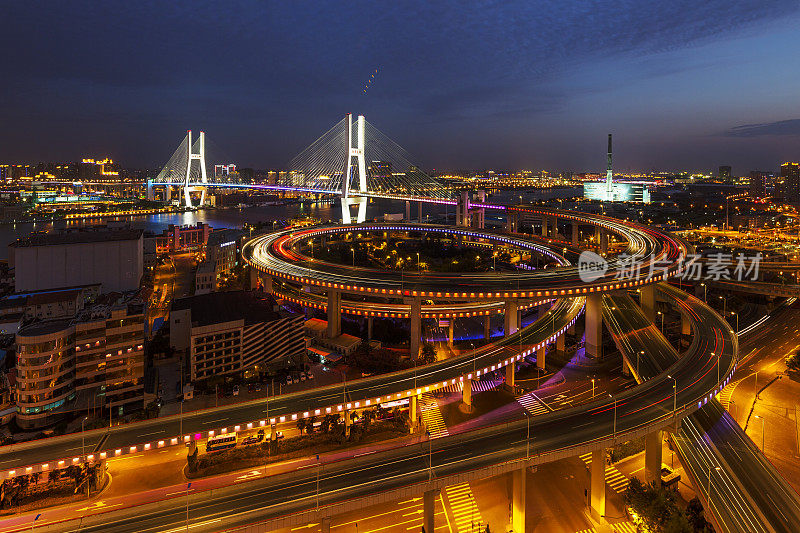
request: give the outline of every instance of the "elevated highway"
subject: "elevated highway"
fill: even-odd
[[[736,337],[724,321],[700,302],[691,299],[691,308],[699,312],[693,318],[695,340],[686,354],[636,387],[609,398],[527,419],[488,427],[456,436],[421,442],[328,465],[320,469],[306,468],[266,479],[192,496],[189,521],[193,531],[219,530],[222,516],[228,529],[241,527],[248,531],[267,531],[274,527],[297,526],[320,521],[323,517],[352,508],[400,497],[417,497],[451,484],[473,480],[602,449],[633,438],[649,435],[668,427],[673,427],[711,401],[720,384],[726,382],[734,369],[737,347]],[[88,516],[82,522],[83,531],[102,531],[111,523],[117,531],[153,531],[181,527],[186,521],[184,498],[177,494],[173,499],[138,507]],[[658,342],[647,333],[630,339],[633,349]],[[71,523],[52,524],[52,530],[66,530]],[[524,336],[540,327],[534,324],[519,333]],[[720,365],[720,380],[717,379],[716,365]],[[712,347],[720,357],[710,357]]]
[[[716,399],[710,399],[698,410],[670,429],[672,440],[686,470],[691,476],[695,490],[709,509],[718,531],[740,532],[800,531],[800,498],[724,409]],[[682,358],[627,294],[604,295],[604,316],[616,343],[639,383],[671,371]],[[698,340],[697,332],[702,331],[702,322],[712,317],[725,322],[697,299],[667,284],[659,284],[659,295],[670,305],[678,309],[689,323],[694,336],[689,352],[717,349]],[[709,364],[716,365],[711,351]],[[660,452],[657,460],[660,469]]]

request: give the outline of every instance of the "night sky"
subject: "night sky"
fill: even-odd
[[[162,166],[188,130],[205,130],[217,149],[238,165],[278,169],[348,112],[360,114],[404,147],[426,168],[538,168],[603,171],[607,132],[614,132],[616,170],[686,169],[709,170],[728,163],[739,176],[753,169],[774,170],[785,160],[800,158],[800,8],[797,0],[585,1],[411,2],[386,0],[334,2],[195,1],[187,2],[35,2],[6,0],[0,7],[0,162],[70,161],[86,156],[110,156],[127,166]],[[377,68],[374,81],[362,92]]]

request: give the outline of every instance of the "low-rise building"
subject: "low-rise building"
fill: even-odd
[[[35,321],[21,328],[15,337],[18,349],[17,368],[17,423],[23,430],[44,427],[59,421],[71,412],[91,410],[97,412],[111,410],[110,416],[123,415],[126,409],[137,409],[143,407],[144,343],[144,305],[136,301],[120,300],[112,304],[99,304],[83,309],[75,317]]]
[[[17,240],[9,246],[9,265],[15,271],[15,292],[26,292],[100,283],[104,292],[137,290],[143,274],[143,231],[138,229],[123,229],[119,230],[101,229],[68,231],[32,234],[28,237]]]
[[[211,227],[199,221],[195,226],[186,225],[182,226],[171,225],[160,234],[155,237],[156,241],[156,249],[158,254],[165,253],[195,250],[202,250],[205,246],[212,231]]]
[[[221,375],[242,375],[265,370],[267,366],[285,363],[288,359],[300,360],[306,354],[303,338],[303,316],[278,310],[272,296],[246,291],[227,292],[214,292],[176,300],[170,314],[170,343],[174,350],[188,354],[190,381],[199,381]]]
[[[195,276],[195,295],[207,294],[216,290],[217,286],[217,277],[215,271],[215,266],[213,262],[209,261],[204,261],[198,265]]]

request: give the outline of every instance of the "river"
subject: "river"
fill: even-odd
[[[341,219],[341,211],[338,203],[303,203],[286,205],[221,209],[203,209],[180,213],[147,215],[136,217],[124,217],[134,228],[141,228],[149,232],[160,233],[170,225],[194,225],[199,222],[204,222],[214,228],[237,228],[246,223],[256,223],[262,221],[283,220],[301,216],[310,216],[324,221]],[[53,222],[29,222],[10,224],[0,224],[0,260],[8,259],[8,245],[17,239],[26,236],[35,231],[93,226],[105,224],[109,220],[119,220],[119,217],[110,219],[70,220],[61,220]],[[521,195],[523,202],[556,198],[568,198],[580,194],[580,189],[531,189],[523,191],[501,191],[487,200],[493,203],[517,203]],[[404,213],[405,206],[403,201],[376,199],[369,202],[367,209],[367,219],[379,217],[387,213]],[[448,215],[452,218],[455,207],[429,204],[424,204],[423,215]],[[416,207],[412,205],[412,217],[417,218]]]

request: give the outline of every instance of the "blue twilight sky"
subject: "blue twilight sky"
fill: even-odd
[[[738,175],[753,169],[775,170],[783,160],[800,158],[800,8],[798,0],[522,1],[245,1],[11,2],[0,4],[0,161],[36,162],[108,155],[129,166],[162,166],[188,129],[204,130],[216,146],[238,165],[279,168],[349,111],[362,114],[428,168],[529,168],[603,170],[607,132],[614,132],[616,170],[707,169],[730,163]],[[362,91],[374,70],[379,69],[366,94]]]

